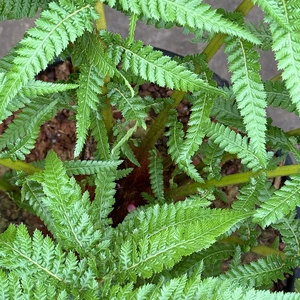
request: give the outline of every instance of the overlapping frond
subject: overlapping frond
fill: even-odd
[[[270,27],[273,39],[273,46],[272,48],[275,53],[275,57],[278,62],[278,68],[283,70],[281,76],[284,81],[286,86],[289,91],[292,103],[296,105],[298,113],[300,113],[300,46],[299,19],[298,2],[294,0],[290,1],[278,2],[278,5],[283,12],[284,10],[285,22],[289,25],[290,30],[271,22]]]
[[[1,137],[0,144],[0,149],[9,148],[0,155],[4,158],[5,157],[20,158],[22,161],[28,153],[34,148],[35,142],[40,130],[40,127],[44,121],[54,116],[56,112],[56,108],[57,100],[50,101],[47,99],[39,98],[29,104],[19,113],[17,118],[12,122],[4,133]]]
[[[229,69],[232,73],[233,90],[236,96],[237,104],[243,118],[247,133],[250,138],[250,143],[254,152],[260,159],[264,166],[266,165],[265,130],[266,132],[266,114],[265,109],[267,105],[264,87],[259,74],[260,67],[259,60],[259,53],[253,49],[253,44],[252,44],[241,39],[236,39],[231,37],[225,38],[225,51],[228,55]]]
[[[136,41],[129,45],[127,44],[126,40],[123,40],[120,35],[114,34],[110,34],[102,30],[101,36],[105,41],[115,47],[122,49],[123,54],[122,57],[122,67],[125,71],[129,70],[135,74],[140,76],[145,80],[156,83],[162,87],[166,86],[172,89],[173,88],[184,91],[201,91],[199,90],[209,91],[214,94],[220,94],[227,96],[223,91],[210,85],[204,81],[197,75],[186,68],[181,64],[179,64],[168,56],[163,56],[162,51],[154,51],[152,46],[146,46],[140,41]]]
[[[91,109],[97,111],[97,104],[99,100],[97,95],[101,93],[101,88],[104,84],[103,75],[97,71],[93,65],[87,65],[87,64],[80,67],[79,86],[77,93],[78,105],[77,109],[76,120],[76,130],[77,136],[75,148],[74,153],[74,157],[78,156],[82,150],[84,146],[91,121]]]
[[[212,210],[197,206],[197,201],[186,201],[173,204],[166,204],[162,206],[157,205],[148,208],[135,214],[125,222],[119,225],[115,233],[117,236],[114,252],[120,254],[117,258],[117,278],[121,281],[127,278],[134,282],[139,275],[145,278],[151,277],[154,273],[161,272],[165,267],[171,268],[184,256],[189,255],[196,251],[207,248],[222,234],[228,231],[240,221],[250,216],[249,214],[220,210]],[[130,224],[131,232],[127,231]]]
[[[150,2],[146,0],[134,0],[136,1],[128,0],[119,1],[111,0],[103,1],[112,7],[120,5],[123,11],[128,11],[134,14],[142,15],[149,19],[160,20],[164,22],[175,22],[180,26],[185,26],[196,29],[202,29],[216,33],[223,33],[242,38],[247,39],[252,42],[258,44],[261,42],[243,27],[225,18],[215,10],[210,7],[207,3],[200,3],[196,0],[177,0],[173,1],[163,0],[155,0]]]
[[[241,159],[243,164],[248,166],[248,168],[255,170],[261,169],[265,162],[261,162],[259,157],[254,154],[251,147],[248,143],[247,137],[243,137],[239,134],[235,132],[228,127],[217,123],[211,123],[207,134],[213,142],[217,144],[226,151],[233,154],[237,154],[237,157]]]
[[[291,175],[291,180],[286,181],[284,186],[280,189],[275,192],[268,200],[261,204],[260,208],[257,209],[254,215],[254,221],[258,223],[263,227],[265,227],[281,219],[287,215],[291,212],[295,210],[296,206],[300,206],[300,173],[295,175]]]
[[[54,56],[60,54],[62,50],[66,48],[69,42],[74,42],[77,37],[82,35],[85,30],[92,31],[92,21],[95,17],[93,9],[89,4],[81,7],[76,7],[72,1],[68,0],[61,0],[59,4],[52,2],[49,5],[49,9],[42,12],[40,17],[36,22],[36,26],[28,31],[26,37],[20,42],[20,46],[16,52],[18,55],[13,62],[13,66],[6,75],[6,80],[4,85],[0,91],[0,118],[1,120],[7,108],[8,103],[16,96],[19,91],[28,81],[32,80],[39,71],[46,68],[47,64],[53,60]]]

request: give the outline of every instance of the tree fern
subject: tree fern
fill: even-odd
[[[233,90],[236,96],[237,104],[243,118],[247,133],[250,138],[250,142],[256,155],[259,157],[261,162],[266,165],[265,137],[266,125],[266,114],[265,109],[267,105],[266,100],[266,96],[261,79],[258,73],[260,69],[259,58],[258,52],[254,50],[252,44],[243,40],[231,38],[226,38],[226,46],[224,50],[228,55],[229,69],[232,73]]]
[[[265,227],[272,223],[274,223],[290,213],[295,210],[296,206],[300,206],[300,201],[299,203],[300,195],[300,175],[296,174],[291,176],[291,180],[286,181],[284,186],[279,190],[275,192],[273,196],[272,196],[265,202],[261,204],[260,208],[257,209],[254,216],[254,221],[259,223],[263,227]]]
[[[165,1],[167,0],[159,1],[155,0],[150,3],[144,0],[131,1],[125,0],[119,3],[123,11],[129,11],[140,16],[141,14],[151,19],[160,20],[167,22],[175,22],[180,26],[187,26],[196,29],[204,29],[209,31],[223,33],[247,39],[254,43],[261,43],[258,39],[242,27],[224,18],[215,10],[211,9],[209,5],[205,3],[200,3],[196,1],[178,0],[171,2]],[[116,6],[116,0],[108,0],[103,2],[106,3],[112,7]]]
[[[292,103],[296,105],[298,113],[300,113],[300,74],[300,64],[299,60],[300,50],[300,39],[298,19],[297,1],[294,0],[286,2],[287,1],[278,2],[278,6],[283,13],[285,17],[284,21],[288,24],[290,30],[271,22],[270,27],[273,39],[273,46],[272,48],[275,53],[275,57],[278,62],[278,68],[283,70],[281,75],[290,94]],[[273,16],[268,16],[267,21],[271,21]]]
[[[59,5],[54,2],[49,4],[49,10],[41,12],[41,18],[36,21],[36,27],[29,30],[26,38],[21,41],[21,46],[17,51],[18,57],[14,58],[14,63],[12,68],[6,75],[5,85],[1,88],[0,93],[1,102],[0,103],[0,116],[2,117],[6,111],[8,103],[15,97],[18,92],[26,83],[32,79],[36,73],[45,68],[49,62],[65,48],[67,47],[69,41],[74,42],[77,37],[83,34],[85,30],[92,30],[91,21],[95,16],[90,5],[80,7],[76,7],[70,0],[61,0]]]

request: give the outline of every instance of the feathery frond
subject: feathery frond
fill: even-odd
[[[228,55],[229,69],[232,73],[233,90],[236,96],[237,104],[243,118],[247,133],[250,138],[250,144],[264,166],[266,165],[265,135],[266,127],[266,114],[265,109],[267,105],[266,100],[266,96],[264,89],[259,73],[260,68],[258,52],[254,50],[252,44],[243,40],[230,37],[225,39],[225,51]]]
[[[284,186],[280,189],[275,192],[268,200],[261,204],[260,208],[257,209],[254,215],[254,221],[258,223],[263,227],[265,227],[281,219],[287,215],[291,212],[295,210],[296,206],[300,206],[300,173],[295,175],[290,175],[291,179],[286,181]]]

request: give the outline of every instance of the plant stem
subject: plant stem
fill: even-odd
[[[109,99],[107,97],[104,103],[105,107],[101,109],[101,115],[106,128],[108,137],[111,137],[112,135],[113,119],[113,115],[112,106]],[[106,21],[105,13],[104,9],[104,5],[101,1],[97,1],[95,5],[95,9],[98,14],[100,17],[96,22],[96,31],[98,34],[100,30],[104,30],[107,28]],[[102,89],[102,95],[108,94],[107,93],[107,84],[108,84],[110,80],[109,76],[106,76],[104,80],[104,85]],[[104,43],[102,43],[104,48],[105,47]]]
[[[250,178],[259,174],[264,171],[260,171],[258,172],[247,172],[230,175],[222,177],[220,180],[210,180],[204,183],[199,183],[197,182],[182,186],[179,187],[166,192],[166,198],[171,198],[175,200],[185,197],[191,194],[195,194],[199,188],[203,189],[204,188],[208,188],[212,186],[219,187],[224,187],[230,185],[240,184],[248,182]],[[296,165],[284,166],[280,166],[273,170],[269,170],[265,171],[268,178],[272,178],[280,176],[285,176],[299,173],[300,163]]]
[[[13,161],[10,159],[0,159],[0,165],[2,165],[11,169],[18,171],[22,171],[27,174],[33,174],[34,172],[38,172],[43,170],[30,164],[19,160]]]

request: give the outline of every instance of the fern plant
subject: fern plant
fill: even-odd
[[[0,117],[2,122],[12,115],[17,115],[0,137],[0,163],[11,169],[0,180],[1,189],[8,193],[18,204],[38,216],[50,232],[47,236],[37,229],[30,235],[25,225],[11,225],[0,236],[0,299],[300,299],[297,293],[273,293],[269,291],[272,282],[282,279],[300,264],[299,223],[295,218],[295,208],[300,205],[300,153],[296,146],[299,141],[300,128],[286,133],[272,125],[264,110],[269,106],[278,107],[300,115],[300,53],[299,14],[300,0],[243,0],[234,13],[215,9],[200,1],[180,0],[168,1],[124,0],[120,1],[72,0],[36,0],[14,1],[0,1],[0,20],[33,17],[39,8],[41,12],[34,28],[28,30],[21,42],[0,60]],[[75,113],[77,137],[73,160],[63,162],[52,149],[43,161],[36,164],[26,163],[26,157],[34,147],[41,125],[66,107]],[[184,31],[194,33],[196,41],[205,41],[207,45],[203,52],[192,56],[172,58],[134,38],[137,20],[163,28],[182,27]],[[70,57],[76,73],[67,82],[47,83],[36,80],[35,76],[56,58]],[[232,79],[231,87],[218,87],[207,64],[224,42]],[[106,30],[104,4],[121,11],[130,17],[128,38]],[[267,82],[260,78],[259,50],[273,50],[280,72]],[[169,98],[142,98],[138,93],[139,85],[149,82],[174,90]],[[257,241],[265,228],[275,228],[286,248],[279,250],[278,241],[266,246]],[[222,188],[238,184],[240,191],[234,202],[224,208],[214,207],[215,199],[227,201]],[[264,12],[264,25],[245,24],[244,17],[256,3]],[[187,127],[179,121],[177,107],[184,98],[191,106]],[[222,174],[222,165],[233,159],[240,159],[240,173],[229,175]],[[94,139],[95,151],[91,160],[83,159],[85,144],[90,137]],[[290,180],[276,191],[269,179],[290,175]],[[293,152],[297,165],[281,166],[289,152]],[[248,264],[244,259],[251,251],[259,257]],[[113,119],[113,108],[122,112],[122,120]],[[146,122],[150,112],[155,112],[153,123]],[[281,149],[279,157],[273,154]]]

